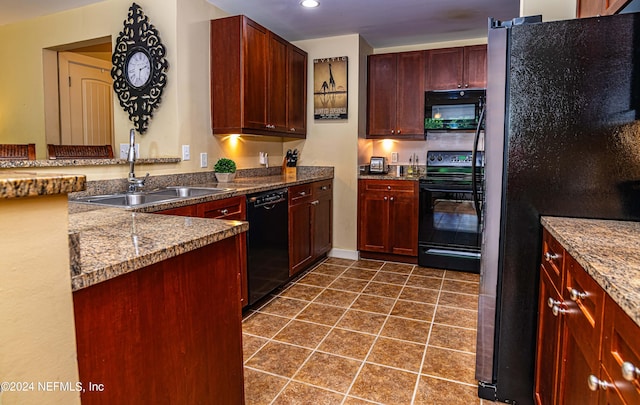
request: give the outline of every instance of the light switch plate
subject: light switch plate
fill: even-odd
[[[129,145],[128,143],[124,143],[119,145],[119,157],[120,159],[124,159],[126,160],[128,156]],[[136,155],[136,159],[140,158],[139,151],[139,144],[136,144],[135,147]]]
[[[398,161],[398,152],[391,152],[391,163],[397,163]]]
[[[208,154],[206,153],[200,153],[200,167],[202,168],[206,168],[208,165]]]
[[[186,161],[190,160],[190,146],[188,145],[182,145],[182,160]]]

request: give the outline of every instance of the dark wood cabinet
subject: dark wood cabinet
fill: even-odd
[[[636,367],[640,362],[640,345],[637,338],[640,334],[640,329],[586,272],[580,264],[544,229],[539,304],[538,333],[535,380],[535,397],[537,405],[562,404],[631,404],[640,403],[640,381],[636,373],[630,381],[624,380],[622,366],[626,360]]]
[[[241,312],[238,281],[241,241],[238,235],[74,292],[73,297],[79,378],[86,390],[80,394],[82,404],[192,404],[199,403],[244,404]],[[89,382],[103,384],[104,390],[89,389]]]
[[[363,257],[371,253],[397,255],[395,259],[402,260],[402,256],[417,257],[418,243],[418,181],[361,179],[358,183],[358,247]],[[374,255],[370,258],[382,257]]]
[[[289,250],[290,276],[293,276],[303,270],[323,256],[331,249],[332,243],[332,180],[311,183],[289,187]]]
[[[626,5],[631,1],[629,0],[577,0],[576,5],[576,17],[579,18],[592,17],[602,15],[612,15],[617,13]]]
[[[155,212],[157,214],[185,216],[220,219],[237,220],[246,221],[246,196],[238,196],[229,198],[191,205]],[[246,234],[244,233],[239,236],[241,240],[241,250],[240,254],[242,258],[240,269],[240,284],[241,304],[242,308],[248,304],[248,285],[246,265]]]
[[[232,133],[282,136],[304,138],[306,134],[306,53],[245,16],[235,16],[211,20],[211,105],[213,134],[228,134]]]
[[[368,59],[368,105],[367,136],[371,138],[409,138],[424,139],[424,51],[410,52],[370,55]]]
[[[486,45],[475,45],[475,46],[435,49],[426,51],[426,90],[445,90],[469,88],[486,88]]]

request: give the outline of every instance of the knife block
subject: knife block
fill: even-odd
[[[294,165],[294,167],[290,167],[286,166],[286,159],[285,159],[282,166],[282,170],[283,174],[285,177],[285,181],[295,181],[297,178],[297,169]]]

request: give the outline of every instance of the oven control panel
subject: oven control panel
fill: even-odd
[[[427,166],[466,167],[472,167],[472,152],[466,151],[429,151],[427,154]],[[476,157],[476,167],[480,167],[484,166],[484,152],[478,150]]]

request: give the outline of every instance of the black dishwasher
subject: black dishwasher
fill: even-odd
[[[288,229],[288,197],[287,189],[280,189],[247,196],[247,219],[249,223],[249,230],[247,236],[247,268],[249,305],[253,304],[268,294],[273,290],[289,280]]]

